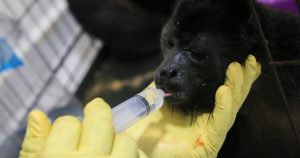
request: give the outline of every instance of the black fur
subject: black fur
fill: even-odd
[[[242,63],[249,53],[254,54],[262,65],[262,74],[253,86],[251,91],[242,108],[233,127],[230,131],[218,157],[238,157],[242,158],[249,157],[253,158],[262,157],[276,157],[280,158],[287,157],[300,157],[300,150],[288,118],[288,114],[296,126],[298,134],[300,136],[300,66],[288,66],[278,67],[281,80],[290,105],[290,114],[286,113],[277,84],[258,35],[258,31],[246,0],[179,0],[171,17],[161,33],[161,49],[165,58],[156,76],[156,84],[167,92],[177,92],[175,96],[167,98],[174,108],[190,115],[194,115],[204,112],[210,112],[214,104],[214,95],[216,88],[224,82],[226,68],[231,61],[238,61]],[[173,0],[68,0],[70,8],[76,18],[89,33],[104,40],[110,52],[120,57],[144,56],[159,51],[159,36],[162,25],[166,21],[172,7]],[[256,7],[265,33],[275,60],[283,60],[300,59],[300,17],[273,10],[257,5]]]
[[[152,1],[146,0],[68,0],[70,10],[78,21],[86,31],[97,38],[101,39],[105,42],[106,49],[105,53],[109,52],[109,54],[115,58],[128,59],[144,58],[155,53],[160,52],[159,41],[161,29],[163,25],[166,21],[171,11],[173,0],[150,0]]]
[[[179,0],[171,17],[163,29],[161,36],[161,46],[164,59],[157,73],[155,81],[157,86],[174,95],[166,99],[173,107],[187,114],[195,115],[205,111],[211,111],[214,104],[214,94],[216,90],[224,81],[226,68],[231,61],[238,61],[243,63],[248,54],[254,54],[262,65],[262,74],[253,86],[252,90],[238,116],[237,121],[229,133],[218,157],[300,157],[300,149],[288,118],[288,114],[296,126],[297,133],[300,137],[300,66],[286,66],[278,67],[279,75],[289,102],[291,112],[287,114],[272,70],[268,63],[258,31],[248,4],[246,0]],[[291,60],[300,59],[300,17],[277,11],[256,4],[256,8],[272,53],[275,60]]]

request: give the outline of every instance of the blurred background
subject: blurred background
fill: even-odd
[[[132,21],[126,21],[125,17],[107,17],[101,19],[102,12],[96,12],[100,6],[100,1],[83,1],[47,0],[0,0],[0,127],[0,158],[17,158],[20,147],[25,131],[26,119],[28,112],[35,108],[45,111],[53,119],[62,114],[69,114],[81,116],[81,109],[87,102],[96,97],[104,97],[113,107],[141,90],[153,80],[153,75],[162,58],[159,51],[159,36],[161,26],[164,22],[163,18],[155,19],[158,15],[152,16],[146,12],[140,19],[152,17],[153,21],[149,25],[134,19],[139,11],[128,10],[125,6],[120,6],[122,11],[121,15],[131,16]],[[121,21],[121,23],[112,23],[110,27],[101,29],[101,25],[111,23],[108,21]],[[138,37],[129,39],[139,32],[146,32]],[[132,25],[136,25],[138,21],[142,25],[132,29]],[[108,12],[117,12],[120,8],[112,9]],[[104,32],[96,34],[99,29]],[[146,26],[146,30],[138,30]],[[103,41],[102,33],[106,33]],[[91,21],[84,21],[85,17]],[[147,42],[147,35],[151,41]],[[72,13],[69,9],[69,2]],[[118,31],[118,33],[108,33]]]
[[[81,0],[0,0],[0,158],[17,158],[20,147],[25,130],[26,118],[29,111],[35,108],[43,110],[53,119],[62,114],[70,114],[80,116],[82,107],[89,101],[96,97],[103,97],[110,105],[114,106],[125,100],[140,91],[152,81],[155,71],[162,59],[159,47],[160,30],[170,15],[176,0]],[[296,2],[291,0],[258,0],[262,3],[292,12],[297,13]]]
[[[83,33],[81,28],[67,10],[67,2],[60,0],[1,0],[0,7],[0,93],[0,158],[18,157],[18,152],[25,128],[26,118],[29,111],[34,108],[38,108],[48,113],[54,113],[51,111],[63,111],[58,109],[72,109],[67,111],[73,113],[82,106],[81,101],[74,95],[103,45],[101,41],[94,40],[85,33]]]

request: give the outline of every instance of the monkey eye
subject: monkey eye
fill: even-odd
[[[184,53],[188,55],[193,61],[200,62],[206,59],[207,58],[207,54],[205,53],[201,53],[197,52],[197,53],[190,50],[185,50]]]

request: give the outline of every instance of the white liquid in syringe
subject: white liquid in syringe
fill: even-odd
[[[114,125],[117,133],[121,132],[128,128],[138,121],[152,112],[156,111],[157,110],[163,105],[164,93],[162,90],[154,88],[155,87],[149,87],[144,90],[138,94],[130,98],[112,109]]]

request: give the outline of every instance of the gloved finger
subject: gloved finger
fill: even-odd
[[[138,150],[136,142],[130,137],[128,135],[124,134],[119,134],[117,135],[116,135],[113,148],[112,151],[112,157],[117,158],[122,158],[120,157],[129,158],[138,158]]]
[[[241,92],[244,81],[243,72],[242,66],[237,62],[234,62],[230,64],[227,69],[226,74],[227,77],[225,81],[225,85],[229,87],[232,94],[233,98],[240,98],[242,93]],[[233,102],[234,106],[237,106],[241,104],[239,99],[234,99]]]
[[[65,154],[76,150],[78,145],[78,141],[80,136],[81,129],[81,125],[80,121],[76,118],[71,116],[62,116],[55,120],[55,121],[52,126],[52,128],[49,135],[45,145],[44,153],[63,153]]]
[[[105,155],[110,153],[111,151],[111,147],[113,143],[114,135],[114,130],[112,118],[112,112],[110,106],[103,100],[99,98],[98,98],[88,103],[84,110],[84,114],[83,127],[80,144],[79,146],[79,150],[85,152],[92,153],[95,155]]]
[[[49,121],[47,116],[42,112],[37,110],[31,111],[28,117],[28,121],[27,125],[26,134],[22,145],[22,149],[20,153],[20,158],[37,158],[37,155],[43,148],[48,135],[51,128],[51,125]]]
[[[261,72],[261,65],[258,63],[253,55],[249,55],[245,62],[245,65],[243,69],[243,75],[244,77],[243,84],[240,90],[240,96],[234,95],[233,94],[233,98],[237,98],[234,100],[239,100],[239,102],[236,107],[235,109],[236,113],[240,108],[245,100],[249,92],[254,81],[257,79]],[[238,98],[240,99],[237,99]]]
[[[210,118],[209,119],[207,133],[208,139],[212,146],[216,148],[218,152],[218,150],[221,146],[225,139],[227,133],[231,127],[233,123],[234,120],[232,110],[233,112],[232,100],[232,96],[229,87],[223,85],[218,88],[218,89],[215,96],[215,107]]]
[[[244,81],[246,86],[248,87],[246,88],[251,87],[252,83],[258,78],[261,73],[261,66],[259,62],[258,63],[256,59],[253,55],[249,55],[246,60],[245,65],[244,71],[245,81]]]

